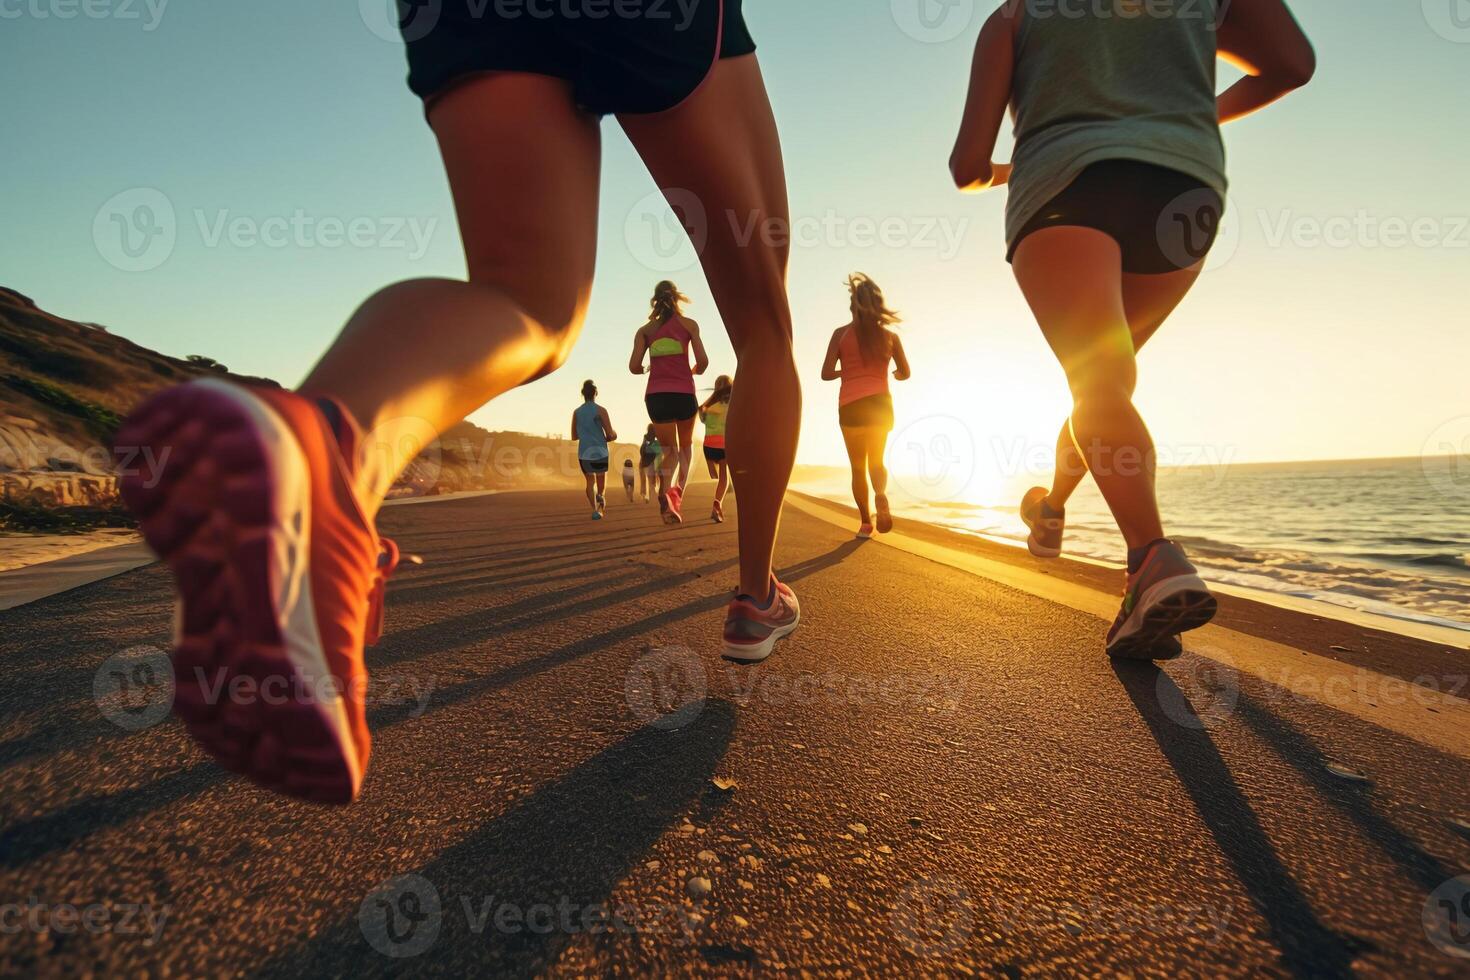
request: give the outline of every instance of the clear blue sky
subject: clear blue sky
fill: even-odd
[[[383,283],[418,276],[463,274],[447,187],[418,103],[405,88],[402,50],[364,25],[384,21],[385,2],[146,3],[136,0],[0,0],[4,191],[0,198],[0,280],[65,316],[102,323],[139,342],[174,354],[206,353],[239,370],[296,382],[358,302]],[[1464,296],[1470,265],[1465,162],[1470,156],[1470,31],[1448,17],[1453,0],[1299,1],[1294,8],[1316,43],[1322,68],[1313,86],[1272,110],[1227,129],[1239,234],[1232,258],[1209,274],[1145,358],[1140,396],[1162,446],[1206,446],[1240,461],[1415,454],[1442,424],[1470,413],[1470,318]],[[1002,260],[1001,194],[963,198],[950,189],[945,168],[975,32],[991,4],[952,3],[957,37],[917,39],[899,27],[919,0],[745,0],[784,139],[795,217],[839,230],[794,251],[792,293],[807,402],[802,458],[813,463],[840,460],[833,388],[817,379],[827,336],[846,318],[843,278],[853,268],[874,274],[902,313],[917,382],[898,392],[899,426],[939,412],[961,416],[978,439],[1048,443],[1066,407],[1066,390]],[[506,397],[474,417],[487,427],[561,431],[583,377],[597,377],[615,421],[628,435],[642,429],[641,382],[624,372],[630,338],[657,278],[625,231],[654,187],[611,120],[607,121],[598,283],[582,344],[563,373]],[[176,240],[165,262],[145,271],[123,271],[128,258],[95,243],[94,222],[110,198],[135,188],[156,188],[176,212]],[[222,217],[269,229],[294,215],[358,223],[363,242],[323,248],[329,228],[277,244],[212,238]],[[894,220],[910,239],[937,221],[959,238],[954,252],[923,240],[868,244],[841,227],[854,219]],[[734,364],[700,273],[676,271],[711,339],[716,371]],[[1390,220],[1426,220],[1421,243],[1390,247],[1376,238]],[[1355,223],[1343,247],[1312,242],[1313,229],[1332,221]],[[409,234],[388,235],[401,222],[430,233],[421,256]]]

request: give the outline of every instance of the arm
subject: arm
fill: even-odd
[[[577,422],[575,412],[572,417],[570,429],[570,436],[573,441],[577,441],[579,437],[577,430]]]
[[[844,328],[840,328],[832,335],[822,369],[821,378],[825,381],[840,380],[841,372],[837,367],[840,356],[840,341]]]
[[[691,336],[691,345],[695,354],[695,363],[692,370],[695,375],[703,375],[709,367],[709,359],[701,338],[697,322],[686,318],[684,322]]]
[[[1315,72],[1316,60],[1313,48],[1283,0],[1234,0],[1224,8],[1223,19],[1218,28],[1219,56],[1246,74],[1218,97],[1219,120],[1222,124],[1241,118],[1269,105],[1310,80]]]
[[[896,369],[893,376],[898,381],[907,381],[911,376],[911,369],[900,339],[897,334],[892,334],[892,346],[891,353]]]
[[[609,414],[605,408],[599,408],[599,417],[605,437],[609,442],[613,442],[617,440],[617,435],[611,425]]]
[[[629,364],[630,374],[639,375],[644,373],[643,361],[648,345],[646,334],[647,324],[636,331],[633,349]]]
[[[983,26],[976,44],[966,105],[950,161],[950,171],[956,185],[961,191],[978,192],[1005,183],[1010,175],[1010,165],[994,165],[991,158],[1011,95],[1014,66],[1015,7],[1008,3],[992,14]]]

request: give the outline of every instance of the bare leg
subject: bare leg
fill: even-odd
[[[1146,427],[1131,401],[1136,381],[1134,348],[1122,295],[1121,253],[1116,242],[1102,232],[1080,227],[1054,227],[1031,234],[1022,242],[1015,256],[1013,272],[1046,338],[1067,374],[1074,401],[1071,423],[1073,437],[1131,549],[1164,537],[1154,490],[1154,445]],[[1067,269],[1067,276],[1056,276],[1057,269]]]
[[[658,460],[659,483],[656,490],[660,497],[668,493],[674,482],[674,475],[679,454],[678,443],[678,423],[654,423],[657,439],[664,450]]]
[[[605,499],[606,473],[598,473],[596,476],[596,493],[597,497]]]
[[[585,489],[585,494],[589,505],[594,511],[596,508],[596,499],[594,487],[594,474],[584,473]]]
[[[871,524],[871,518],[867,477],[868,466],[867,453],[868,446],[867,429],[858,427],[842,427],[842,432],[850,463],[852,493],[857,506],[862,524]]]
[[[1203,267],[1202,263],[1175,273],[1153,275],[1122,274],[1123,299],[1136,354],[1141,349],[1177,307],[1197,280]],[[1052,507],[1060,511],[1087,473],[1086,464],[1072,439],[1070,424],[1069,419],[1063,423],[1058,437],[1053,485],[1046,502]]]
[[[695,423],[695,416],[687,420],[678,422],[677,427],[679,442],[677,485],[682,493],[687,486],[691,475],[693,452],[693,434]]]
[[[866,448],[869,476],[876,496],[885,496],[888,479],[885,458],[889,432],[882,427],[874,426],[865,430]]]
[[[738,231],[757,221],[756,227],[789,228],[789,214],[779,138],[755,55],[720,60],[698,92],[672,111],[619,119],[656,180],[679,208],[692,196],[703,205],[704,215],[682,214],[686,223],[701,222],[708,235],[700,258],[739,361],[727,423],[727,454],[739,501],[740,591],[764,600],[770,589],[772,556],[784,497],[795,458],[801,410],[800,387],[791,347],[791,316],[785,286],[788,252],[784,236],[741,238]]]
[[[728,488],[729,480],[728,466],[726,461],[720,461],[717,465],[718,473],[717,471],[716,485],[714,499],[716,504],[722,504]]]
[[[466,252],[469,281],[415,280],[388,287],[366,301],[301,387],[305,394],[336,396],[368,431],[358,486],[365,506],[375,510],[399,472],[429,441],[495,396],[557,368],[571,349],[584,317],[594,266],[601,140],[595,118],[577,109],[565,82],[541,76],[498,73],[462,84],[436,104],[430,122],[437,136],[453,193]]]

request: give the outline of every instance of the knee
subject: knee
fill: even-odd
[[[584,322],[590,298],[590,277],[562,274],[549,270],[546,278],[535,281],[528,279],[513,281],[500,272],[470,268],[470,282],[476,286],[495,290],[504,296],[525,319],[541,360],[535,379],[558,370],[569,358]]]
[[[1075,406],[1107,406],[1130,402],[1136,386],[1136,364],[1132,356],[1094,358],[1083,364],[1071,367],[1068,371],[1068,380]]]

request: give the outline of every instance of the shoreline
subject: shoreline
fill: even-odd
[[[1217,621],[1234,631],[1295,648],[1326,659],[1412,681],[1434,676],[1446,681],[1464,677],[1470,662],[1470,632],[1443,630],[1440,635],[1412,635],[1401,627],[1415,625],[1368,614],[1356,621],[1334,616],[1341,609],[1301,599],[1304,609],[1273,603],[1273,594],[1244,595],[1245,589],[1217,588],[1221,611]],[[1043,561],[1018,548],[910,518],[895,516],[895,534],[920,543],[958,552],[995,566],[1016,582],[1013,587],[1030,592],[1083,589],[1095,597],[1105,598],[1114,608],[1122,583],[1122,568],[1094,560],[1070,558]],[[817,510],[856,526],[856,508],[798,490],[789,495],[806,512]],[[1470,690],[1461,690],[1459,697],[1470,697]],[[882,544],[884,535],[875,535],[873,540]]]
[[[1365,629],[1394,634],[1428,643],[1439,644],[1470,650],[1470,624],[1462,624],[1405,608],[1400,615],[1385,614],[1297,594],[1217,581],[1204,573],[1213,591],[1221,595]],[[902,522],[906,528],[924,527],[960,542],[976,542],[988,556],[994,548],[996,557],[1005,561],[1008,555],[1022,565],[1035,561],[1020,542],[967,529],[895,514],[895,523]],[[1123,565],[1087,555],[1069,553],[1059,561],[1048,565],[1097,569],[1117,576]],[[792,489],[791,494],[848,513],[856,522],[856,510],[852,505],[805,489]]]

